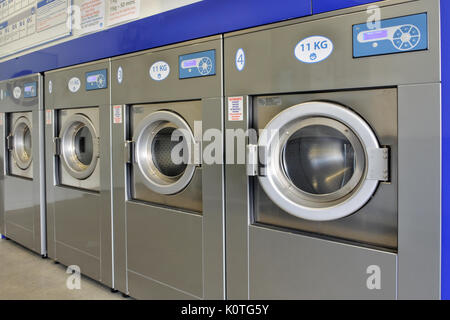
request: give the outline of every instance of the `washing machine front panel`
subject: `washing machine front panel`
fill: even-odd
[[[130,181],[131,193],[133,199],[160,205],[179,208],[200,213],[202,212],[202,175],[198,160],[198,153],[201,149],[194,131],[195,121],[201,121],[201,102],[196,101],[192,102],[182,102],[162,104],[138,105],[131,107],[131,136],[134,143],[131,167],[132,175]],[[171,157],[173,152],[176,158]]]
[[[50,71],[45,74],[45,135],[47,179],[47,227],[48,233],[47,240],[49,257],[65,265],[78,265],[83,274],[110,287],[114,287],[113,279],[112,230],[113,225],[112,214],[112,193],[111,189],[113,181],[111,174],[111,119],[109,68],[109,60],[102,60],[57,70]]]
[[[0,233],[41,255],[47,255],[45,222],[46,220],[45,191],[44,148],[43,122],[42,79],[39,75],[32,75],[5,81],[0,83],[0,126],[1,130],[0,153],[2,177],[0,201]]]
[[[285,111],[288,115],[287,126],[280,128],[278,145],[273,145],[274,149],[267,148],[267,164],[261,168],[266,173],[255,182],[254,222],[293,230],[381,247],[394,250],[397,246],[397,98],[396,89],[373,90],[295,95],[263,96],[254,98],[253,108],[255,129],[269,128]],[[375,152],[376,148],[389,147],[388,177],[385,178],[384,166],[374,166],[370,153]],[[381,153],[378,161],[382,161],[387,154]],[[260,144],[269,145],[261,136]],[[295,111],[304,117],[295,119]],[[370,127],[364,119],[371,119]],[[351,116],[346,120],[345,115]]]
[[[64,186],[90,190],[99,192],[100,184],[99,140],[100,136],[99,127],[99,112],[98,108],[83,108],[81,109],[64,109],[58,111],[59,127],[56,146],[58,157],[58,171],[59,183]]]
[[[32,127],[33,120],[33,116],[32,112],[26,112],[24,113],[13,113],[9,114],[9,133],[6,138],[6,142],[8,154],[8,172],[10,175],[33,179],[33,167],[32,163],[33,159],[33,148],[32,144],[33,126]]]

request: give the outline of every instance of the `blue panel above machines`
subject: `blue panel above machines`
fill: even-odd
[[[313,14],[315,14],[336,10],[351,7],[370,3],[377,2],[376,0],[313,0],[312,2],[313,10]]]
[[[379,21],[381,22],[379,28],[371,28],[372,24],[364,23],[353,26],[353,39],[354,57],[363,57],[387,54],[424,50],[428,49],[427,13],[422,14],[414,15]]]

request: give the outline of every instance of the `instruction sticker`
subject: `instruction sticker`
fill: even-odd
[[[117,105],[113,106],[113,123],[116,124],[121,124],[123,121],[122,109],[122,105]]]
[[[45,121],[47,125],[51,125],[52,123],[52,110],[48,109],[47,109],[45,113]]]
[[[244,98],[242,97],[232,97],[228,98],[228,120],[231,121],[243,121],[243,117],[244,107],[243,108],[244,102],[243,104]]]

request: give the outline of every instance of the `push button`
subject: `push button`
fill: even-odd
[[[419,35],[419,31],[416,27],[412,27],[410,32],[411,36],[417,36]]]
[[[394,36],[394,38],[401,38],[403,33],[402,32],[399,28],[395,33]]]
[[[401,48],[402,44],[403,43],[401,39],[396,39],[398,40],[394,40],[394,46],[399,49]]]
[[[401,27],[401,31],[404,33],[408,33],[410,31],[411,27],[412,26],[403,26],[405,27]]]
[[[410,41],[410,42],[412,46],[416,46],[419,41],[419,37],[417,35],[416,37],[412,37]]]
[[[404,43],[401,47],[401,49],[406,50],[410,49],[411,47],[410,43]]]

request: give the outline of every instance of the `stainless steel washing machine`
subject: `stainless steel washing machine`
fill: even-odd
[[[6,81],[0,82],[0,106],[1,146],[0,151],[2,180],[0,220],[0,233],[22,245],[46,257],[45,194],[44,142],[42,79],[41,75],[31,75]]]
[[[440,298],[440,141],[440,90],[439,1],[384,1],[380,6],[381,21],[378,27],[367,23],[369,16],[364,7],[353,8],[225,35],[225,84],[228,109],[226,129],[237,133],[226,137],[227,155],[245,154],[245,161],[240,164],[237,156],[229,161],[226,168],[227,248],[227,291],[229,299],[373,299]],[[246,132],[247,142],[239,144],[235,138],[239,131]]]
[[[114,237],[115,281],[117,289],[136,298],[145,299],[221,299],[225,298],[224,251],[224,194],[223,151],[222,41],[222,37],[214,37],[112,59],[113,161],[114,191]],[[219,133],[214,145],[217,162],[203,162],[202,154],[210,149],[210,140],[203,142],[203,135],[207,134],[209,128]]]
[[[100,61],[92,63],[49,72],[45,74],[45,106],[47,169],[47,206],[48,250],[49,256],[56,261],[68,266],[77,265],[82,273],[113,288],[113,274],[111,186],[111,171],[110,122],[111,113],[109,106],[109,61]]]

